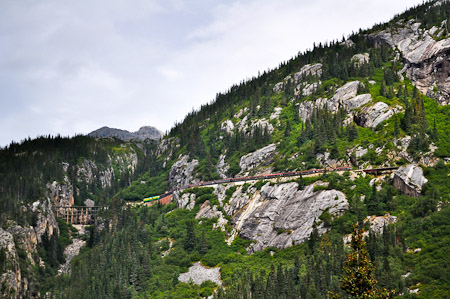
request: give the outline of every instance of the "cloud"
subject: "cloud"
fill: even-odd
[[[54,134],[72,135],[76,133],[87,133],[104,125],[136,131],[142,125],[152,125],[166,131],[194,108],[213,100],[216,93],[227,90],[230,86],[269,68],[275,68],[281,62],[312,46],[313,42],[335,39],[377,22],[385,21],[408,6],[423,2],[410,0],[351,1],[337,0],[300,1],[250,0],[231,1],[215,0],[206,1],[190,0],[85,1],[26,0],[24,1],[0,1],[0,9],[3,13],[0,22],[0,125],[0,146],[31,136]]]

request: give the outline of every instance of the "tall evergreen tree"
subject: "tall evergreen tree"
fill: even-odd
[[[343,274],[340,285],[343,290],[352,297],[360,299],[385,298],[393,298],[395,291],[390,292],[385,289],[381,290],[375,286],[377,282],[374,278],[374,272],[375,268],[371,262],[366,247],[366,243],[363,238],[362,230],[358,229],[358,226],[354,225],[352,235],[351,246],[352,252],[348,254],[343,266]],[[335,298],[339,296],[331,296]]]

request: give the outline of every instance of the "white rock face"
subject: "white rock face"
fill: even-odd
[[[360,146],[355,149],[355,154],[356,158],[360,158],[368,152],[368,149],[367,148],[363,148]]]
[[[220,278],[220,267],[212,268],[207,268],[203,266],[199,261],[190,267],[188,272],[179,275],[178,280],[182,282],[188,283],[192,280],[193,283],[200,285],[205,281],[210,281],[214,282],[219,286],[222,284]]]
[[[322,165],[326,167],[334,168],[343,166],[342,161],[335,159],[331,159],[330,157],[330,153],[328,152],[324,152],[326,153],[318,153],[316,156],[316,158],[321,164]]]
[[[320,80],[319,82],[315,82],[310,84],[306,84],[303,88],[303,84],[299,84],[296,88],[294,92],[294,94],[298,95],[301,92],[303,96],[308,96],[318,89],[322,82]]]
[[[221,154],[219,157],[219,160],[216,166],[217,172],[221,178],[225,178],[229,175],[227,174],[230,166],[225,162],[225,158],[226,156],[225,154]]]
[[[47,232],[49,236],[60,233],[52,208],[51,201],[48,199],[42,203],[38,201],[33,203],[31,208],[36,217],[36,226],[23,227],[11,220],[6,221],[5,228],[0,227],[0,249],[5,250],[6,260],[7,267],[0,277],[0,284],[6,286],[0,290],[0,298],[17,298],[28,297],[30,285],[26,277],[22,277],[22,271],[19,264],[19,257],[18,252],[20,250],[26,253],[26,262],[33,267],[38,261],[34,259],[37,253],[37,246],[41,239],[42,235]]]
[[[248,120],[248,116],[246,115],[236,126],[240,132],[243,132],[248,135],[254,133],[257,127],[263,131],[267,131],[270,135],[274,130],[273,126],[268,120],[264,118],[258,119],[254,119],[249,122]]]
[[[249,111],[250,110],[246,107],[241,109],[233,116],[236,118],[241,118],[241,116],[244,116],[242,115]]]
[[[418,197],[419,196],[423,186],[428,180],[424,177],[422,168],[414,164],[409,164],[401,167],[395,172],[394,177],[393,185],[399,190],[406,195]]]
[[[321,108],[327,107],[328,110],[332,112],[337,112],[340,107],[345,109],[349,111],[359,108],[373,100],[370,94],[364,94],[356,96],[358,88],[360,81],[351,81],[341,87],[337,89],[335,95],[331,99],[321,98],[317,99],[313,102],[309,101],[305,101],[299,104],[299,116],[304,122],[311,118],[314,108],[323,109]]]
[[[0,248],[5,250],[6,258],[6,263],[11,263],[9,269],[3,272],[0,277],[0,283],[6,285],[6,290],[2,289],[0,295],[4,298],[14,298],[13,294],[19,294],[23,292],[21,281],[21,272],[18,261],[20,261],[15,247],[13,234],[9,232],[4,230],[0,227]]]
[[[43,200],[42,202],[38,201],[33,203],[32,207],[32,211],[37,213],[37,217],[36,226],[33,228],[36,233],[37,242],[41,242],[41,238],[43,234],[47,231],[49,237],[55,233],[59,234],[59,229],[54,212],[53,212],[51,199],[47,197],[47,200]],[[73,205],[73,200],[72,204]]]
[[[385,226],[392,224],[397,222],[397,218],[396,216],[392,216],[388,213],[383,216],[367,216],[364,220],[364,222],[369,222],[370,224],[370,231],[372,231],[379,234],[382,234]]]
[[[347,48],[352,48],[355,44],[352,40],[348,39],[346,40],[345,41],[340,43],[340,45],[345,46]]]
[[[234,130],[234,125],[232,121],[230,120],[225,120],[221,125],[221,130],[228,134],[232,134]]]
[[[200,209],[195,218],[197,219],[206,218],[210,219],[214,218],[218,219],[217,223],[214,223],[213,228],[214,229],[220,229],[225,232],[225,226],[228,222],[228,221],[224,216],[222,212],[218,210],[216,206],[211,207],[209,201],[205,201],[202,205]]]
[[[128,172],[130,173],[134,173],[138,162],[138,157],[136,152],[132,151],[127,153],[122,153],[119,155],[108,156],[108,166],[106,169],[100,170],[96,163],[90,160],[85,159],[79,163],[76,167],[76,177],[77,181],[81,183],[85,183],[87,188],[90,185],[98,181],[100,181],[102,188],[111,187],[113,182],[114,174],[114,168],[113,163],[120,173]],[[64,179],[68,182],[68,180]]]
[[[343,102],[344,106],[347,110],[351,110],[359,108],[364,105],[372,101],[372,97],[371,94],[362,94]]]
[[[360,81],[352,81],[347,83],[338,89],[337,89],[335,94],[331,100],[333,102],[337,103],[341,103],[356,96],[358,88]]]
[[[436,41],[433,36],[438,28],[434,27],[424,32],[419,28],[421,23],[414,23],[413,19],[396,28],[383,31],[369,35],[369,38],[378,43],[385,43],[395,49],[397,48],[406,61],[407,71],[407,75],[415,84],[421,92],[435,98],[441,105],[447,105],[450,100],[450,79],[449,75],[450,65],[450,56],[449,52],[450,46],[450,40],[449,38]],[[445,26],[444,22],[441,27]]]
[[[299,72],[295,73],[293,76],[294,81],[297,82],[307,76],[316,76],[320,77],[322,74],[322,64],[318,63],[316,64],[309,64],[305,65],[301,68]]]
[[[248,154],[241,157],[240,162],[241,171],[244,172],[255,168],[266,162],[272,158],[274,154],[276,149],[276,145],[275,144],[271,144],[258,150],[254,152]]]
[[[185,193],[180,197],[182,198],[176,197],[175,203],[176,201],[178,208],[184,209],[185,208],[189,210],[191,210],[193,209],[195,205],[195,201],[196,195],[192,193]]]
[[[361,112],[357,114],[354,118],[355,122],[359,125],[363,127],[367,127],[374,128],[382,122],[388,119],[398,112],[397,108],[390,109],[386,103],[382,102],[378,102],[373,105],[368,107],[363,108]]]
[[[368,63],[370,59],[370,57],[369,53],[364,53],[360,54],[356,54],[351,58],[351,62],[353,62],[357,65],[359,66],[365,63]]]
[[[364,223],[369,222],[370,226],[368,231],[364,231],[363,234],[364,238],[369,236],[369,231],[378,234],[382,234],[384,230],[384,227],[397,222],[397,218],[396,216],[392,216],[388,213],[387,213],[383,216],[379,216],[371,215],[373,216],[368,216],[364,219]],[[343,237],[344,244],[350,244],[352,238],[351,233]]]
[[[279,82],[275,84],[273,88],[273,92],[278,93],[280,93],[284,88],[284,82]]]
[[[54,205],[61,206],[73,206],[74,202],[73,188],[71,184],[67,180],[66,184],[61,184],[55,181],[51,184],[46,184],[47,190],[47,195],[52,201]]]
[[[275,93],[279,93],[284,90],[285,84],[289,81],[293,83],[294,85],[298,83],[306,77],[309,76],[316,76],[320,78],[322,74],[322,64],[318,63],[314,64],[309,64],[305,65],[301,68],[299,72],[297,72],[292,76],[287,76],[283,81],[279,82],[274,85],[273,90]]]
[[[278,119],[282,110],[282,108],[280,107],[276,107],[275,106],[274,111],[270,116],[270,120],[274,119]]]
[[[261,192],[252,192],[252,196],[248,201],[248,196],[245,206],[234,215],[232,220],[242,237],[257,241],[248,248],[249,253],[261,250],[267,247],[272,246],[282,249],[306,241],[311,233],[314,222],[320,222],[319,218],[324,211],[328,211],[331,215],[339,215],[348,208],[348,203],[343,193],[335,190],[330,190],[314,192],[314,185],[310,185],[305,190],[297,191],[298,184],[293,182],[284,184],[272,186],[268,184],[262,187]],[[230,201],[230,205],[241,204],[242,199],[236,193]],[[318,227],[319,233],[324,233],[326,230],[321,223]]]
[[[162,139],[158,145],[158,148],[156,154],[159,155],[163,153],[168,151],[168,150],[172,149],[178,145],[179,145],[179,140],[178,138],[170,137],[171,138],[166,138]],[[171,152],[167,155],[169,156],[172,154]]]
[[[251,133],[252,135],[258,126],[262,131],[266,130],[270,135],[274,130],[274,128],[272,124],[266,119],[258,119],[256,120],[252,120],[251,123]]]
[[[314,102],[309,101],[305,101],[299,104],[299,116],[302,120],[304,122],[312,117],[312,114],[317,101],[322,99],[319,99]]]
[[[193,160],[188,163],[189,157],[188,155],[185,155],[178,160],[178,161],[174,163],[169,173],[169,184],[172,188],[175,187],[180,187],[189,184],[195,180],[192,176],[195,167],[199,164],[198,160]]]

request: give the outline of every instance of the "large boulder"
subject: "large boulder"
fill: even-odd
[[[361,112],[354,116],[354,120],[358,125],[363,127],[374,128],[384,121],[392,117],[396,113],[398,112],[398,108],[390,109],[386,103],[382,102],[378,102],[373,105],[368,107],[364,107]]]
[[[343,102],[343,104],[347,111],[348,110],[352,110],[357,109],[372,101],[372,97],[371,94],[362,94],[355,97],[349,99]]]
[[[178,208],[191,210],[194,208],[195,204],[196,194],[187,192],[182,194],[180,198],[180,196],[178,192],[174,192],[173,201],[177,204]]]
[[[369,230],[375,233],[382,234],[384,230],[384,228],[391,224],[398,222],[397,221],[397,217],[393,216],[388,213],[383,216],[375,216],[377,215],[367,216],[364,220],[364,222],[369,222],[370,226]]]
[[[270,159],[274,156],[276,148],[276,144],[271,144],[269,145],[249,154],[242,156],[240,160],[240,167],[242,172],[244,172],[255,168],[261,165],[266,164],[270,164]]]
[[[232,121],[230,120],[225,120],[225,121],[221,123],[221,131],[222,131],[228,134],[232,134],[234,130],[234,125]]]
[[[247,250],[253,252],[272,246],[282,249],[306,241],[309,237],[315,225],[320,233],[324,233],[327,229],[319,217],[325,212],[332,216],[341,215],[348,208],[348,201],[342,192],[334,190],[314,191],[314,185],[309,186],[303,190],[298,190],[298,183],[292,182],[284,184],[271,186],[267,184],[261,188],[261,191],[251,190],[251,197],[247,196],[242,197],[237,191],[230,200],[230,206],[243,206],[233,216],[232,221],[241,237],[256,241]]]
[[[360,54],[355,54],[351,59],[351,63],[352,61],[355,65],[359,66],[365,63],[368,63],[370,59],[370,57],[369,53],[364,53]]]
[[[423,185],[429,181],[424,177],[422,168],[414,164],[409,164],[401,167],[395,172],[393,182],[394,187],[396,188],[404,194],[410,196],[416,197],[420,196]]]
[[[357,95],[358,87],[361,82],[359,81],[351,81],[336,90],[335,94],[332,98],[331,101],[335,103],[341,103],[356,96]]]

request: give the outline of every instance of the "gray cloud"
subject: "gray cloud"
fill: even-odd
[[[408,7],[423,2],[410,0],[349,1],[339,0],[299,1],[290,0],[200,1],[163,0],[117,1],[63,1],[45,0],[41,1],[0,1],[0,91],[0,147],[12,141],[39,135],[87,133],[104,125],[135,131],[142,125],[152,125],[166,131],[193,108],[212,100],[217,92],[224,91],[229,87],[268,68],[274,68],[281,62],[312,46],[313,42],[331,40],[388,19]]]

